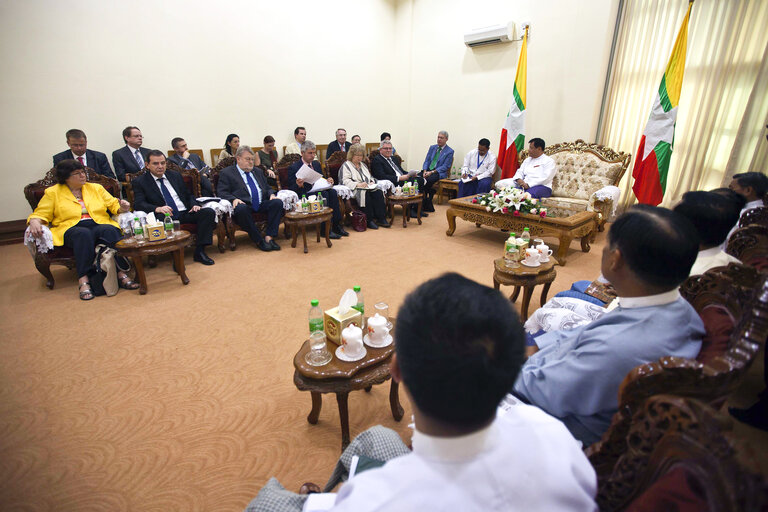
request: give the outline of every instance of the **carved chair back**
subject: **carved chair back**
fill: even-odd
[[[216,165],[210,172],[210,178],[213,190],[215,195],[217,195],[217,187],[220,173],[223,169],[232,165],[235,165],[236,161],[235,157],[229,157],[223,159],[219,161]]]
[[[768,228],[768,207],[759,207],[748,210],[741,216],[738,223],[739,227],[747,226],[753,224],[757,224]]]
[[[176,164],[168,160],[166,166],[167,170],[172,170],[181,174],[185,184],[191,194],[195,197],[201,197],[200,172],[196,169],[183,169]]]
[[[334,184],[341,184],[340,168],[343,165],[347,158],[347,153],[343,151],[335,151],[326,162],[326,177],[330,177],[334,180]]]
[[[205,162],[204,153],[205,152],[201,149],[188,149],[188,150],[191,154],[195,154],[198,155],[201,160],[201,161]],[[169,157],[175,154],[175,150],[171,149],[167,151],[167,157]]]
[[[283,157],[277,164],[276,172],[278,179],[278,184],[281,189],[287,189],[288,175],[291,165],[301,159],[301,156],[298,154],[288,154]]]
[[[24,187],[24,193],[25,197],[33,211],[37,206],[44,194],[46,189],[58,183],[55,174],[55,168],[51,168],[43,178]],[[87,181],[91,183],[97,183],[101,185],[114,196],[119,198],[120,185],[117,180],[98,174],[93,168],[85,167]]]
[[[365,145],[366,153],[372,157],[371,153],[375,150],[377,152],[380,146],[380,143],[366,143]]]
[[[317,157],[321,164],[321,168],[325,168],[326,159],[326,155],[328,148],[329,144],[317,144],[316,147],[317,153]]]
[[[729,239],[726,251],[729,254],[737,258],[743,263],[754,267],[763,273],[768,272],[768,227],[758,224],[751,224],[739,228],[734,232]]]

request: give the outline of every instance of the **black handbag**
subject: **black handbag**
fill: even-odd
[[[354,231],[361,232],[366,231],[367,227],[367,218],[364,212],[360,210],[352,210],[352,227]]]

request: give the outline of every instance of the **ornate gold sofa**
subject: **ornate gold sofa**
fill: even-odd
[[[560,143],[547,146],[544,152],[556,161],[557,172],[554,178],[552,190],[552,197],[544,199],[543,203],[549,208],[576,211],[597,211],[599,216],[598,229],[603,232],[605,222],[613,218],[615,207],[614,197],[618,197],[619,189],[605,187],[616,187],[629,166],[631,153],[617,152],[605,146],[586,142],[580,139],[574,142]],[[526,149],[519,156],[520,164],[529,156]]]

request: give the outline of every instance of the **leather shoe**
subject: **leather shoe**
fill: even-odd
[[[376,221],[376,222],[379,227],[386,228],[390,228],[391,226],[391,224],[385,220],[381,220],[383,221]]]
[[[340,239],[342,236],[340,234],[335,231],[331,231],[328,238],[331,239],[335,239],[333,240]]]
[[[213,259],[208,256],[203,248],[200,248],[195,251],[193,258],[194,261],[199,262],[205,265],[212,265],[215,263]]]
[[[367,221],[367,225],[368,229],[378,229],[378,225],[372,220]]]
[[[349,236],[349,234],[342,226],[338,226],[336,230],[337,233],[343,236]]]
[[[274,239],[273,239],[268,242],[268,243],[270,247],[273,251],[277,251],[281,250],[281,247],[276,243]]]
[[[258,248],[262,251],[266,252],[270,252],[272,249],[269,243],[264,240],[261,240],[256,244]]]

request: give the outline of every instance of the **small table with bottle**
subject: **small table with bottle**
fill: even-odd
[[[423,194],[419,192],[418,182],[414,181],[413,183],[407,181],[405,185],[396,187],[394,194],[390,194],[387,198],[388,215],[391,223],[394,223],[394,206],[401,206],[403,215],[403,227],[407,228],[407,223],[410,219],[410,206],[415,205],[417,209],[417,220],[419,225],[421,225]]]
[[[296,209],[285,213],[283,219],[286,229],[290,229],[292,240],[291,247],[295,248],[297,244],[298,231],[301,231],[304,250],[304,254],[308,253],[308,249],[306,233],[307,226],[317,225],[317,241],[319,244],[321,237],[321,224],[325,222],[325,237],[328,248],[333,247],[330,238],[331,222],[333,210],[325,205],[326,199],[320,195],[320,199],[313,204],[304,195],[297,204]]]

